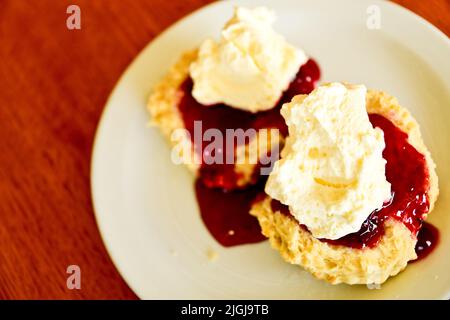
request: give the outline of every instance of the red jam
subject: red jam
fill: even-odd
[[[241,190],[235,190],[227,192],[220,189],[206,187],[199,178],[195,184],[195,189],[202,219],[211,234],[219,243],[225,247],[261,242],[266,239],[262,234],[259,224],[256,218],[250,215],[249,213],[253,200],[263,189],[265,181]]]
[[[416,244],[415,250],[418,257],[416,261],[420,260],[424,258],[430,254],[437,245],[439,241],[439,232],[437,228],[430,224],[426,222],[424,222],[417,236],[418,240]]]
[[[378,114],[370,114],[369,118],[373,126],[378,127],[384,131],[386,147],[382,156],[387,160],[386,169],[386,178],[391,183],[392,199],[380,209],[371,213],[358,232],[347,235],[342,238],[335,240],[321,239],[332,244],[358,248],[373,247],[377,245],[384,233],[384,221],[390,218],[394,218],[404,223],[413,234],[418,236],[418,244],[416,248],[419,257],[428,254],[437,242],[437,231],[431,231],[430,225],[423,222],[424,214],[428,213],[429,205],[427,193],[429,186],[429,175],[425,157],[409,144],[407,134],[398,129],[391,121]],[[272,199],[272,208],[290,216],[289,208]]]
[[[209,155],[205,152],[207,145],[211,142],[203,142],[202,139],[194,139],[194,121],[201,121],[201,131],[202,133],[209,129],[218,129],[225,136],[226,129],[243,129],[244,131],[251,128],[257,130],[265,128],[276,128],[280,130],[280,134],[286,136],[287,134],[287,127],[280,113],[280,109],[283,103],[288,102],[297,94],[306,94],[311,92],[314,88],[314,84],[320,77],[320,71],[318,66],[315,61],[310,59],[302,66],[296,76],[275,107],[268,111],[256,113],[251,113],[221,104],[210,106],[206,106],[197,102],[191,93],[193,85],[192,79],[188,78],[181,86],[183,94],[178,107],[186,128],[190,134],[192,142],[196,151],[201,156],[201,159],[208,159]],[[209,165],[203,162],[200,168],[200,178],[207,187],[215,187],[229,190],[237,188],[237,183],[239,176],[235,173],[233,164],[211,164]],[[227,158],[226,151],[227,149],[225,141],[223,150],[215,151],[223,153],[223,159]]]
[[[253,186],[238,190],[237,185],[238,176],[235,172],[233,164],[207,164],[203,162],[200,167],[199,178],[195,185],[196,193],[203,221],[214,238],[225,247],[243,244],[259,242],[265,239],[261,232],[258,222],[249,212],[253,199],[264,189],[265,177],[259,176],[259,169],[254,172]],[[181,85],[182,95],[178,108],[183,119],[185,127],[189,132],[196,151],[203,159],[207,159],[209,155],[205,152],[209,142],[204,143],[194,138],[194,121],[202,121],[202,133],[211,128],[218,129],[225,136],[225,129],[241,129],[245,130],[252,128],[256,130],[266,128],[278,128],[281,135],[287,136],[287,127],[284,120],[280,114],[280,109],[283,103],[288,102],[297,94],[309,94],[314,88],[315,83],[320,77],[320,69],[314,60],[310,59],[300,69],[296,76],[275,107],[269,111],[261,112],[255,114],[229,107],[222,104],[211,106],[205,106],[197,102],[191,94],[193,84],[192,79],[188,79]],[[226,159],[226,147],[225,142],[223,150],[215,151],[224,153],[222,159]]]

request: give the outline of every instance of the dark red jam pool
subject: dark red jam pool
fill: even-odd
[[[228,247],[237,245],[255,243],[263,241],[267,238],[262,235],[260,226],[256,218],[250,215],[249,213],[253,200],[264,188],[265,180],[263,178],[260,182],[245,189],[229,191],[224,191],[221,189],[205,187],[200,178],[196,180],[195,189],[202,219],[211,234],[221,245]]]
[[[234,168],[234,164],[207,164],[202,161],[198,179],[195,186],[197,198],[203,221],[214,238],[225,247],[243,244],[264,241],[257,219],[248,214],[251,204],[256,195],[263,190],[266,177],[261,177],[258,169],[255,173],[252,186],[240,189],[237,184],[239,177]],[[273,109],[255,114],[226,106],[222,104],[207,106],[198,103],[191,94],[193,85],[192,79],[188,78],[181,86],[182,95],[178,108],[183,119],[185,127],[190,134],[195,149],[203,160],[208,158],[206,146],[211,142],[203,143],[201,139],[195,139],[194,128],[194,121],[201,121],[201,132],[212,128],[217,129],[225,136],[225,129],[255,129],[274,128],[279,129],[281,135],[287,136],[287,127],[280,113],[280,109],[283,103],[288,102],[297,94],[308,94],[313,90],[320,77],[320,70],[316,62],[310,58],[299,70],[296,76]],[[222,150],[214,150],[223,154],[223,159],[226,159],[226,144]]]
[[[321,239],[329,243],[356,248],[375,247],[384,233],[384,221],[392,217],[404,223],[418,239],[416,250],[419,259],[428,255],[439,241],[438,229],[423,221],[423,215],[428,212],[429,205],[427,193],[429,186],[429,176],[424,156],[408,143],[408,136],[387,119],[380,115],[370,113],[369,118],[374,127],[380,127],[384,132],[386,147],[382,156],[387,160],[386,169],[387,180],[391,183],[392,193],[391,201],[379,210],[373,212],[363,224],[359,231],[337,240]],[[248,213],[254,200],[262,194],[267,177],[260,176],[258,171],[254,177],[253,185],[242,188],[237,187],[238,176],[235,172],[233,164],[207,164],[203,162],[200,167],[199,177],[195,184],[196,195],[203,221],[214,238],[225,247],[258,242],[265,240],[257,220]],[[178,107],[183,119],[185,127],[189,132],[196,151],[205,160],[208,156],[205,152],[206,143],[194,139],[194,121],[202,121],[202,133],[211,128],[219,129],[225,136],[225,129],[248,129],[277,128],[283,136],[287,136],[287,128],[280,112],[282,104],[290,101],[296,94],[308,94],[314,89],[315,83],[320,77],[320,69],[314,60],[310,60],[300,68],[296,76],[275,107],[271,110],[254,114],[223,105],[205,106],[197,102],[191,94],[193,83],[189,77],[181,86],[183,94]],[[291,217],[288,207],[272,199],[272,209],[283,213]],[[222,150],[217,150],[226,158],[226,145]]]
[[[434,247],[438,241],[438,230],[427,223],[423,222],[423,217],[428,211],[429,205],[427,192],[429,188],[429,175],[425,157],[409,144],[407,134],[398,129],[391,121],[378,114],[370,114],[369,119],[374,127],[378,127],[384,131],[386,147],[382,156],[387,160],[386,169],[386,177],[391,184],[392,196],[391,201],[382,208],[372,213],[363,224],[359,231],[336,240],[321,239],[329,243],[356,248],[375,247],[384,233],[384,220],[391,218],[397,219],[406,225],[410,231],[418,237],[416,252],[419,258],[426,256]],[[278,210],[284,214],[291,216],[288,207],[275,200],[272,200],[272,210]]]
[[[420,260],[424,258],[430,254],[437,245],[439,241],[439,233],[438,229],[429,223],[424,222],[418,234],[417,238],[418,240],[416,244],[415,250],[418,257],[416,261]]]
[[[287,127],[280,113],[281,105],[290,101],[292,97],[298,94],[308,94],[314,89],[315,83],[320,77],[320,69],[314,60],[310,59],[300,69],[296,76],[275,107],[267,111],[256,113],[251,113],[221,104],[210,106],[203,105],[197,102],[191,93],[193,85],[192,79],[188,78],[181,86],[183,94],[178,106],[178,108],[183,119],[185,127],[190,134],[192,142],[196,151],[204,159],[208,159],[207,146],[210,142],[205,143],[201,140],[195,139],[194,122],[201,121],[201,131],[204,132],[209,129],[218,129],[225,136],[226,129],[241,129],[246,130],[252,128],[256,130],[267,128],[274,128],[279,129],[281,135],[287,136]],[[200,168],[200,178],[205,185],[209,187],[215,187],[229,190],[236,189],[239,177],[235,172],[233,164],[207,164],[203,162]],[[223,153],[223,159],[226,159],[226,143],[224,143],[224,148],[219,151],[214,151]]]

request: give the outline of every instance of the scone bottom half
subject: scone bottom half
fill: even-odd
[[[417,259],[418,240],[417,236],[428,214],[432,211],[438,195],[438,181],[433,160],[423,142],[417,122],[405,108],[401,107],[396,99],[383,92],[368,90],[366,101],[366,108],[373,126],[377,126],[384,130],[386,146],[383,156],[387,161],[386,168],[386,176],[395,193],[391,206],[374,213],[366,220],[359,232],[337,240],[317,239],[290,214],[288,207],[267,196],[254,203],[250,213],[258,219],[263,234],[268,238],[273,248],[279,251],[283,259],[290,263],[301,266],[316,277],[332,284],[380,284],[403,270],[410,261]],[[393,213],[398,210],[403,211],[399,217]],[[416,193],[408,193],[412,187]]]

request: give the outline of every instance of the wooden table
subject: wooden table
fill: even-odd
[[[144,46],[168,26],[188,13],[212,1],[209,0],[41,0],[37,1],[17,0],[1,0],[0,5],[0,224],[0,299],[135,299],[136,297],[119,275],[106,252],[95,223],[90,194],[90,162],[94,133],[106,99],[122,72]],[[450,6],[448,0],[397,0],[431,22],[450,35]],[[66,28],[66,9],[70,3],[79,5],[82,13],[82,30],[70,31]],[[66,267],[73,264],[81,267],[81,290],[68,290],[66,284]]]

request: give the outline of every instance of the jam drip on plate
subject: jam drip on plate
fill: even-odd
[[[416,244],[415,250],[418,257],[416,261],[420,260],[424,258],[430,254],[437,245],[439,241],[439,232],[437,228],[430,224],[426,222],[424,222],[418,234],[417,238],[418,240]]]
[[[224,246],[232,246],[242,244],[258,242],[264,240],[257,219],[248,214],[254,197],[263,190],[266,177],[260,177],[258,165],[253,178],[254,185],[243,188],[238,188],[237,182],[240,177],[234,170],[234,164],[208,164],[202,161],[217,154],[208,154],[207,146],[211,142],[203,142],[201,137],[195,138],[195,121],[201,121],[201,136],[207,129],[218,129],[225,138],[226,129],[241,129],[246,130],[252,128],[256,130],[267,128],[275,128],[280,130],[280,135],[287,136],[287,127],[280,113],[280,109],[283,103],[288,102],[297,94],[308,94],[314,89],[315,83],[320,77],[320,69],[314,60],[309,59],[299,70],[296,76],[273,109],[257,113],[251,113],[221,104],[210,106],[206,106],[197,102],[191,94],[193,85],[192,79],[188,78],[181,86],[182,95],[178,107],[185,126],[189,133],[195,150],[202,160],[198,178],[195,187],[202,218],[208,229],[215,239]],[[222,153],[222,159],[227,159],[225,140],[223,149],[213,151]]]
[[[429,211],[429,205],[427,192],[429,188],[429,175],[425,157],[409,144],[408,135],[400,130],[389,120],[379,114],[370,114],[369,118],[373,126],[383,130],[386,146],[382,156],[386,159],[386,178],[391,184],[392,197],[389,203],[385,204],[382,208],[371,213],[358,232],[348,235],[336,240],[320,239],[332,244],[358,248],[375,247],[384,234],[384,221],[389,218],[393,218],[402,222],[412,233],[418,237],[418,244],[415,249],[419,257],[428,254],[437,241],[437,229],[423,222],[424,215]],[[271,206],[274,211],[278,210],[282,213],[291,216],[288,207],[273,199]]]
[[[227,247],[243,244],[247,244],[260,242],[266,239],[262,234],[259,224],[255,217],[249,214],[253,199],[263,190],[265,179],[263,179],[257,184],[241,190],[235,190],[227,192],[219,189],[211,188],[206,187],[199,178],[195,183],[195,189],[202,219],[209,231],[220,244]]]

